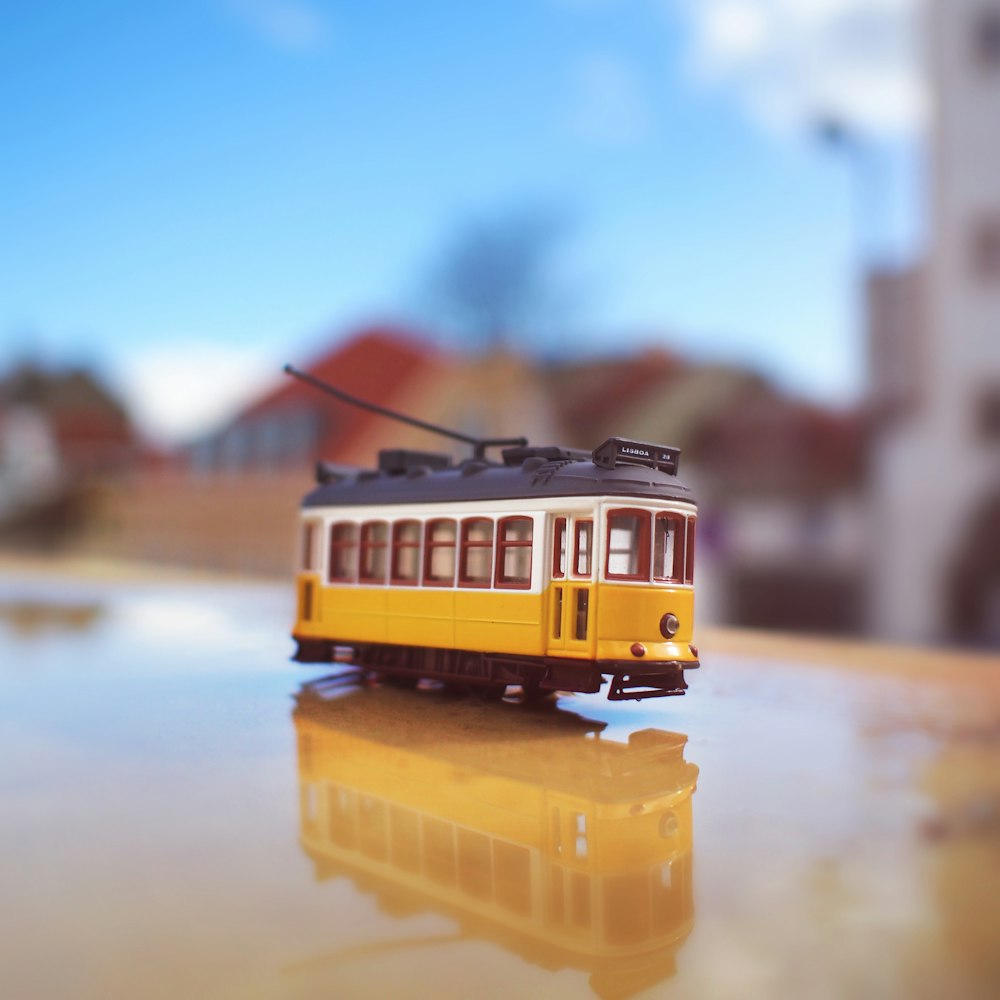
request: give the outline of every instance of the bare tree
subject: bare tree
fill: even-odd
[[[514,338],[537,343],[565,308],[569,297],[557,269],[557,256],[570,228],[567,214],[548,209],[524,208],[474,220],[458,231],[445,246],[429,275],[427,295],[433,318],[457,332],[465,340],[484,349],[496,349]]]

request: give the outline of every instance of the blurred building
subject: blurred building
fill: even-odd
[[[467,455],[469,447],[340,402],[301,382],[276,373],[276,387],[214,432],[177,453],[161,467],[148,468],[119,486],[105,513],[106,532],[99,546],[132,558],[242,572],[290,574],[293,567],[298,509],[302,496],[312,487],[316,461],[372,468],[379,449],[400,447]],[[514,355],[498,354],[483,358],[446,353],[407,329],[372,326],[355,332],[305,367],[308,373],[368,402],[475,435],[503,436],[527,433],[535,440],[553,440],[554,431],[543,381],[530,363]]]
[[[867,428],[859,413],[840,413],[786,396],[755,372],[733,366],[689,364],[664,351],[652,349],[635,355],[556,366],[547,373],[566,443],[590,449],[611,434],[647,441],[669,443],[682,449],[681,476],[694,489],[699,502],[698,559],[698,618],[748,626],[839,633],[860,631],[864,623],[864,460]]]
[[[94,484],[125,467],[135,457],[136,441],[132,425],[122,405],[87,371],[50,372],[26,364],[0,380],[0,534],[6,542],[56,542],[81,524]]]
[[[528,361],[511,354],[495,354],[483,359],[444,352],[411,331],[400,328],[376,327],[362,329],[336,345],[307,368],[311,375],[365,401],[472,435],[499,436],[522,434],[526,426],[536,437],[550,434],[550,415],[541,381]],[[265,472],[281,468],[307,468],[320,458],[361,467],[371,466],[380,447],[412,447],[467,455],[467,446],[340,402],[295,379],[285,377],[276,388],[235,417],[228,425],[193,445],[187,454],[196,472]]]
[[[872,630],[884,636],[916,642],[947,638],[990,645],[1000,644],[1000,3],[995,0],[949,0],[929,5],[927,16],[934,117],[931,139],[930,248],[925,264],[910,272],[875,275],[869,287],[875,429],[871,465],[872,512],[870,573]]]

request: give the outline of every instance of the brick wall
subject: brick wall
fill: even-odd
[[[312,483],[309,473],[252,474],[198,478],[180,471],[140,475],[103,488],[96,499],[94,526],[85,543],[86,549],[115,557],[232,572],[280,576],[290,576],[297,560],[297,517],[300,500]]]

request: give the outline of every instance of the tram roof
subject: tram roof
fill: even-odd
[[[695,502],[692,493],[674,474],[657,465],[602,462],[598,454],[558,448],[508,449],[503,464],[474,458],[452,465],[447,457],[398,451],[380,453],[380,467],[375,470],[344,469],[320,463],[317,469],[318,486],[304,497],[303,507],[375,505],[597,496],[619,496]]]

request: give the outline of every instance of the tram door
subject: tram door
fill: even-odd
[[[594,523],[591,517],[555,516],[552,520],[550,563],[551,584],[549,588],[548,631],[548,655],[592,657],[594,646],[594,623],[596,615],[593,598],[592,573],[594,562]]]

